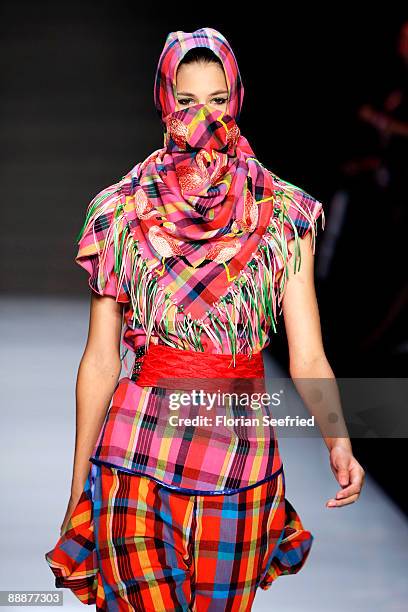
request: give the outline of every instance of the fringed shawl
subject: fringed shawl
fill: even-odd
[[[322,204],[303,190],[275,175],[260,162],[236,123],[241,111],[244,90],[236,58],[228,42],[222,34],[211,28],[202,28],[191,33],[176,31],[168,35],[157,66],[153,99],[164,130],[163,146],[138,163],[118,182],[101,191],[90,203],[84,224],[78,236],[79,246],[76,261],[90,272],[89,284],[97,293],[114,296],[117,301],[126,303],[123,341],[127,348],[133,349],[141,344],[148,345],[151,340],[184,349],[231,354],[234,362],[238,353],[251,354],[267,345],[270,326],[276,332],[291,255],[288,251],[288,240],[295,239],[293,266],[298,271],[300,264],[299,240],[311,229],[313,253],[315,249],[316,222],[320,214],[325,225]],[[226,113],[209,106],[200,104],[176,110],[176,77],[178,64],[190,48],[209,47],[222,62],[229,94]]]
[[[148,344],[152,335],[167,345],[201,351],[211,345],[214,352],[235,354],[248,353],[262,349],[266,345],[269,328],[276,332],[290,265],[295,273],[300,269],[301,259],[299,240],[311,231],[312,248],[315,253],[317,222],[320,216],[324,230],[325,218],[322,203],[301,189],[271,173],[274,185],[273,212],[266,231],[251,258],[238,276],[216,303],[211,306],[203,317],[197,320],[185,314],[173,300],[170,293],[147,263],[132,230],[135,220],[133,207],[128,205],[132,171],[118,182],[104,189],[90,202],[84,224],[77,237],[80,246],[75,261],[89,272],[89,286],[100,295],[109,295],[126,304],[124,342],[127,348],[135,348],[135,337],[139,336],[137,344]],[[288,249],[289,240],[294,240],[293,256]],[[161,267],[161,260],[156,261],[157,268]]]

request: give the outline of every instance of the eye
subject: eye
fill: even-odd
[[[217,104],[221,105],[227,102],[228,98],[216,97],[218,98],[213,98],[213,103],[214,101],[216,105]]]
[[[182,99],[178,99],[178,103],[183,106],[185,106],[189,104],[192,100],[191,98],[186,98]]]

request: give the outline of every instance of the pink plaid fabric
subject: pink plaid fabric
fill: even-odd
[[[226,355],[235,368],[237,355],[250,357],[270,344],[270,330],[276,332],[290,264],[297,271],[300,264],[299,240],[310,233],[314,252],[318,218],[324,219],[322,203],[302,189],[277,176],[259,161],[236,123],[242,105],[243,87],[235,57],[226,39],[212,28],[205,28],[193,33],[177,32],[169,35],[159,61],[155,84],[155,103],[164,127],[164,146],[134,166],[117,182],[103,189],[89,204],[84,224],[79,235],[79,246],[76,261],[89,272],[89,286],[100,295],[111,296],[124,305],[122,348],[132,354],[157,343],[179,351],[195,351],[204,367],[206,354]],[[164,422],[168,415],[169,391],[165,386],[141,387],[128,376],[120,379],[91,459],[132,472],[144,474],[173,488],[217,494],[245,489],[272,478],[281,465],[276,437],[271,426],[210,429],[204,427],[169,429]],[[195,45],[210,46],[222,61],[230,92],[227,114],[201,104],[175,111],[175,73],[179,60]],[[265,409],[266,416],[274,416]]]

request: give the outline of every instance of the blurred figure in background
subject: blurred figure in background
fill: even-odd
[[[408,167],[408,93],[407,89],[408,73],[408,20],[401,26],[397,40],[396,70],[392,74],[392,80],[383,102],[382,108],[378,109],[369,104],[362,105],[359,110],[359,117],[376,130],[381,146],[381,156],[377,171],[377,182],[384,187],[382,196],[383,206],[382,224],[379,228],[377,245],[386,244],[388,239],[388,254],[381,248],[387,267],[396,270],[394,274],[387,274],[384,279],[386,285],[378,284],[378,289],[382,288],[387,300],[373,328],[363,340],[362,348],[366,350],[388,351],[389,374],[400,375],[407,371],[408,341],[406,320],[408,299],[408,283],[405,266],[406,256],[401,230],[407,226],[408,197],[405,183]]]
[[[408,343],[406,320],[408,295],[408,287],[405,263],[404,237],[400,233],[407,225],[408,196],[405,183],[408,167],[408,112],[407,108],[408,46],[408,20],[400,27],[397,37],[394,61],[379,65],[375,92],[370,95],[370,102],[363,103],[350,123],[350,138],[353,155],[340,166],[340,187],[332,197],[325,235],[321,244],[317,273],[320,278],[332,278],[336,295],[340,294],[340,302],[335,304],[342,312],[350,307],[350,298],[357,316],[346,318],[347,333],[340,339],[347,347],[351,341],[361,351],[355,351],[354,362],[360,374],[374,375],[397,376],[407,371]],[[352,252],[356,252],[357,269],[345,269],[344,263],[352,259]],[[353,369],[352,357],[347,352],[347,365]],[[331,270],[336,264],[340,266],[336,274]]]
[[[363,104],[357,113],[361,120],[374,127],[377,132],[379,141],[381,145],[381,163],[378,167],[380,171],[378,182],[386,188],[387,203],[389,204],[389,212],[393,221],[397,223],[405,221],[407,199],[404,196],[404,180],[407,174],[408,146],[408,94],[407,90],[408,70],[408,20],[402,26],[399,33],[397,44],[397,57],[396,70],[392,72],[394,81],[388,91],[383,102],[382,108],[378,109],[370,104]]]

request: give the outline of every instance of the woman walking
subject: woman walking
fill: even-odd
[[[332,375],[322,347],[313,287],[313,257],[318,217],[324,222],[323,204],[302,190],[263,167],[237,125],[245,92],[234,53],[222,33],[208,27],[190,33],[179,31],[169,33],[156,70],[154,101],[163,129],[164,145],[91,200],[79,238],[77,261],[88,273],[92,295],[89,334],[77,379],[77,432],[71,496],[57,544],[45,555],[58,587],[69,588],[85,604],[95,604],[97,610],[198,610],[250,610],[258,587],[267,590],[278,576],[298,573],[309,555],[313,539],[285,495],[285,475],[274,428],[247,418],[253,411],[239,402],[241,397],[265,392],[262,354],[283,310],[291,357],[291,374],[318,379]],[[344,500],[331,500],[335,506],[356,501],[365,473],[354,458],[348,438],[326,438],[332,469],[343,488]],[[135,354],[131,372],[119,379],[125,351]],[[262,414],[272,416],[269,405],[262,407]]]

